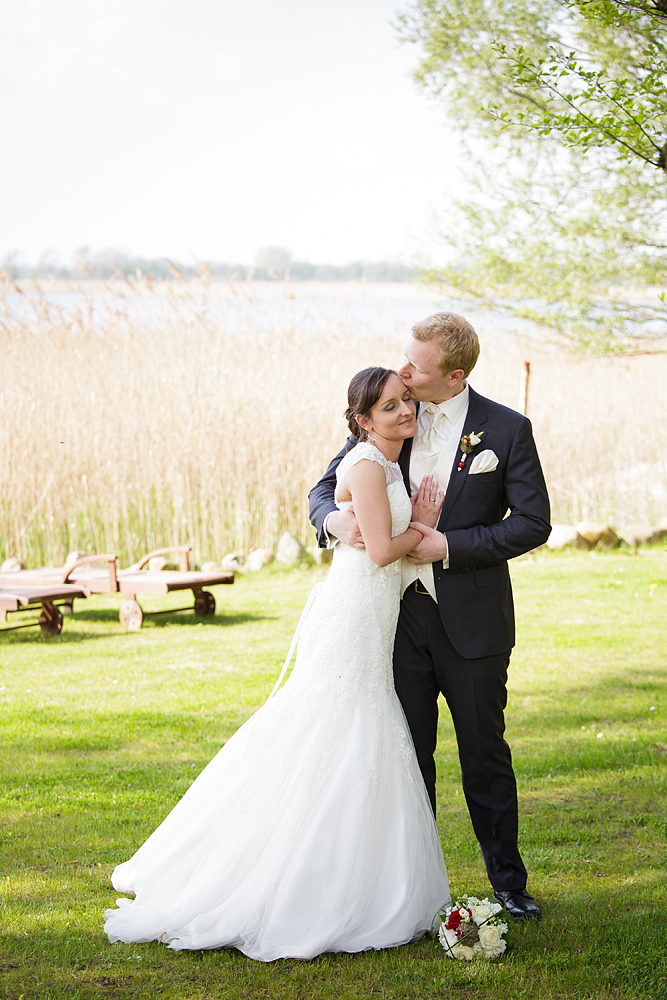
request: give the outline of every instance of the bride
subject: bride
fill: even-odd
[[[340,508],[353,505],[366,550],[337,545],[329,573],[304,627],[294,670],[288,682],[233,735],[137,853],[113,871],[113,887],[135,899],[120,898],[118,908],[105,911],[105,931],[111,941],[142,942],[157,939],[173,949],[236,948],[251,958],[266,962],[281,958],[310,959],[324,952],[352,952],[393,947],[415,940],[430,929],[435,913],[450,901],[446,869],[435,824],[403,711],[393,687],[392,651],[400,598],[400,559],[422,539],[419,524],[435,525],[444,496],[432,503],[430,479],[410,502],[396,461],[404,440],[415,433],[415,409],[401,380],[393,371],[370,367],[354,376],[348,391],[347,423],[359,441],[338,466],[336,500]]]

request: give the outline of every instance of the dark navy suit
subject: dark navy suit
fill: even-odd
[[[437,530],[446,532],[450,567],[444,570],[441,561],[432,564],[438,603],[409,587],[402,599],[394,651],[394,683],[407,717],[429,796],[435,811],[435,766],[433,755],[436,746],[439,692],[446,698],[456,730],[464,793],[491,883],[496,890],[522,889],[526,883],[526,871],[518,850],[518,815],[516,787],[509,748],[503,737],[507,670],[515,637],[513,600],[507,560],[543,544],[550,534],[548,496],[529,421],[525,417],[470,390],[463,434],[484,431],[482,440],[459,471],[460,449],[454,461]],[[310,494],[310,514],[321,546],[326,544],[323,526],[327,514],[337,509],[334,500],[336,468],[344,454],[358,442],[351,436]],[[499,459],[495,471],[468,475],[476,451],[491,449]],[[405,441],[399,461],[409,493],[409,465],[412,441]]]

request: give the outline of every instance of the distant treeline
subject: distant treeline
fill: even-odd
[[[278,262],[270,266],[229,264],[216,261],[202,261],[190,266],[162,258],[152,259],[140,257],[113,257],[101,254],[80,255],[72,264],[64,265],[52,260],[43,260],[31,266],[10,257],[0,264],[0,270],[6,271],[14,278],[43,278],[51,276],[67,279],[93,278],[98,279],[133,277],[138,274],[152,278],[176,280],[209,277],[213,280],[263,281],[270,280],[406,282],[413,278],[413,269],[402,264],[382,261],[374,262],[359,261],[342,266],[312,264],[300,261]]]

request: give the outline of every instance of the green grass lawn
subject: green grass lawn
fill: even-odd
[[[0,1000],[79,997],[276,998],[570,997],[667,998],[667,557],[660,549],[637,556],[619,553],[529,557],[512,565],[520,631],[511,669],[508,733],[519,783],[522,851],[530,873],[529,886],[544,904],[544,920],[510,927],[508,952],[495,964],[451,962],[433,939],[386,952],[324,956],[312,962],[255,963],[234,951],[172,953],[158,944],[111,946],[102,933],[102,911],[116,900],[109,879],[113,867],[133,853],[226,739],[265,699],[277,674],[306,595],[322,570],[266,571],[217,590],[218,613],[211,619],[174,615],[148,619],[140,633],[123,633],[117,618],[117,600],[103,597],[81,602],[60,637],[46,638],[36,629],[0,635],[0,701],[2,717]],[[487,895],[489,888],[463,800],[453,732],[444,708],[439,739],[438,823],[454,892]]]

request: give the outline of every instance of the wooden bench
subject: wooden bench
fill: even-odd
[[[146,554],[139,562],[125,570],[117,569],[117,555],[111,554],[86,556],[66,568],[26,570],[0,575],[0,588],[11,586],[14,582],[19,586],[41,586],[67,583],[84,588],[90,593],[120,593],[123,597],[118,617],[126,630],[139,630],[145,617],[193,610],[197,616],[213,615],[216,609],[215,598],[205,587],[234,583],[234,572],[203,573],[188,570],[188,555],[192,547],[185,545],[162,548]],[[164,595],[179,590],[192,590],[194,603],[185,607],[146,612],[136,598],[142,595]],[[176,571],[151,571],[144,568],[152,558],[174,553],[178,554],[180,570]],[[91,569],[89,563],[107,562],[106,569]],[[74,599],[73,595],[71,600],[65,602],[64,613],[71,613]]]
[[[3,627],[0,632],[17,630],[23,628],[39,626],[44,634],[57,636],[63,629],[63,614],[55,602],[60,600],[72,601],[77,598],[86,598],[89,592],[75,585],[61,584],[53,586],[31,586],[7,587],[0,584],[0,622],[6,622],[8,614],[37,610],[41,608],[39,619],[18,625]],[[19,574],[6,574],[6,576],[16,576]]]

